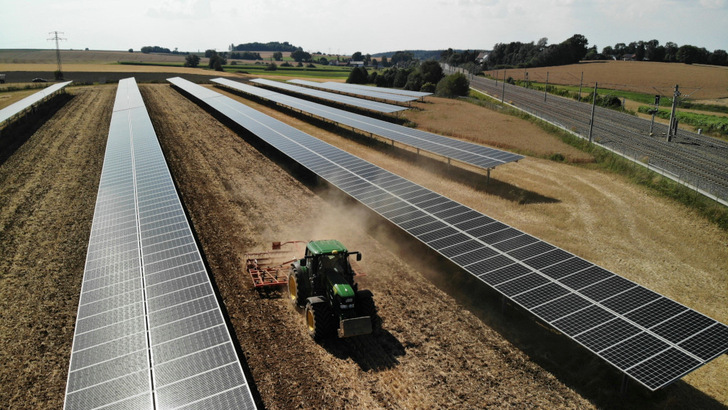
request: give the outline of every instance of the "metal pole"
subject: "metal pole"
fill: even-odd
[[[668,130],[667,138],[667,142],[672,142],[673,131],[675,125],[676,120],[675,117],[677,102],[677,100],[680,94],[678,85],[676,84],[675,88],[674,93],[671,112]]]
[[[495,77],[495,83],[497,87],[498,84],[498,70],[496,70]]]
[[[502,97],[501,102],[504,103],[505,88],[506,80],[506,74],[507,70],[504,70],[504,78],[502,86],[503,86],[502,91]]]
[[[658,112],[659,108],[659,95],[657,95],[655,99],[655,105],[654,110],[652,114],[650,129],[649,134],[651,137],[653,134],[653,130],[656,113]]]
[[[579,89],[578,100],[580,103],[581,99],[582,88],[583,80],[583,71],[581,73],[580,87]]]
[[[549,77],[549,72],[547,72],[546,82],[544,94],[544,102],[546,102],[547,98],[548,81]]]
[[[595,84],[593,98],[593,103],[592,107],[590,124],[588,138],[589,136],[589,140],[590,144],[593,140],[592,137],[594,121],[595,113],[595,108],[597,97],[597,90],[598,84],[596,81]]]

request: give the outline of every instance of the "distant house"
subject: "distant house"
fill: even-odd
[[[365,65],[364,61],[356,61],[350,60],[352,61],[349,61],[348,65],[354,67],[364,67]]]
[[[476,63],[481,64],[486,60],[487,60],[489,53],[488,51],[483,51],[479,53],[479,54],[476,58]]]
[[[625,61],[635,61],[636,57],[636,54],[625,54],[622,56],[622,60]]]

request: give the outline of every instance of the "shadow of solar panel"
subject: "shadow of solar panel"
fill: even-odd
[[[679,305],[629,281],[560,249],[368,163],[226,97],[200,97],[215,100],[210,106],[226,105],[221,111],[268,143],[313,172],[325,172],[331,183],[340,188],[346,188],[352,196],[451,261],[544,320],[650,389],[663,387],[705,362],[688,360],[681,364],[662,365],[661,360],[672,357],[671,349],[689,359],[712,356],[728,350],[725,326],[690,310],[682,313]],[[173,83],[179,83],[182,79],[169,79]],[[452,141],[453,147],[459,146],[460,142]],[[326,166],[327,162],[338,167]]]

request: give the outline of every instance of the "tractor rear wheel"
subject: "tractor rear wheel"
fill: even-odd
[[[305,315],[308,332],[310,336],[316,340],[321,340],[335,336],[338,326],[334,317],[333,312],[326,302],[323,301],[319,298],[309,298],[309,299],[305,307]]]
[[[297,269],[291,269],[288,276],[288,291],[289,297],[294,306],[301,308],[305,306],[308,295],[307,279],[304,274]]]
[[[372,324],[372,334],[378,334],[382,328],[382,320],[378,313],[373,297],[372,292],[368,290],[356,291],[356,299],[355,303],[358,316],[370,316]]]

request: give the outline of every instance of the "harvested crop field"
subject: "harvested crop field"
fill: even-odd
[[[708,100],[728,97],[728,67],[675,63],[624,61],[601,61],[583,62],[576,64],[554,67],[544,67],[507,70],[507,76],[523,80],[527,71],[530,81],[545,82],[547,71],[550,84],[579,85],[582,71],[584,75],[584,84],[593,87],[596,80],[600,87],[653,94],[656,88],[664,95],[671,95],[675,85],[679,85],[683,95],[689,95],[692,100]],[[497,78],[502,79],[504,72],[499,69]],[[492,76],[496,76],[496,70],[486,72]]]
[[[728,404],[725,356],[716,360],[662,392],[647,396],[634,386],[624,395],[619,394],[619,377],[609,367],[571,347],[512,308],[501,309],[499,300],[486,291],[463,292],[449,285],[436,257],[393,237],[365,212],[323,189],[304,185],[208,114],[166,85],[141,85],[141,89],[172,172],[264,405],[268,408],[354,408],[613,407],[650,408],[683,407],[719,408]],[[0,242],[3,300],[0,328],[3,346],[0,401],[12,408],[57,408],[61,407],[86,248],[115,86],[96,86],[71,89],[75,96],[0,167]],[[447,167],[421,166],[399,151],[339,136],[256,104],[259,109],[383,167],[575,253],[727,323],[728,241],[726,234],[682,208],[626,183],[623,179],[582,168],[530,158],[495,169],[490,187],[474,181],[484,176],[461,170],[446,178]],[[384,321],[384,334],[317,345],[307,336],[301,315],[284,299],[259,297],[244,274],[242,254],[267,248],[272,240],[335,238],[364,253],[362,286],[372,290]],[[514,119],[507,128],[516,134],[506,142],[521,150],[533,150],[532,138],[552,139],[543,147],[560,150],[555,139]],[[470,105],[454,105],[452,109],[477,110],[478,121],[504,122],[504,117]],[[465,124],[452,133],[478,140],[477,123]],[[496,141],[503,128],[484,129],[481,140]],[[418,120],[423,127],[437,129],[438,125],[424,114]]]

